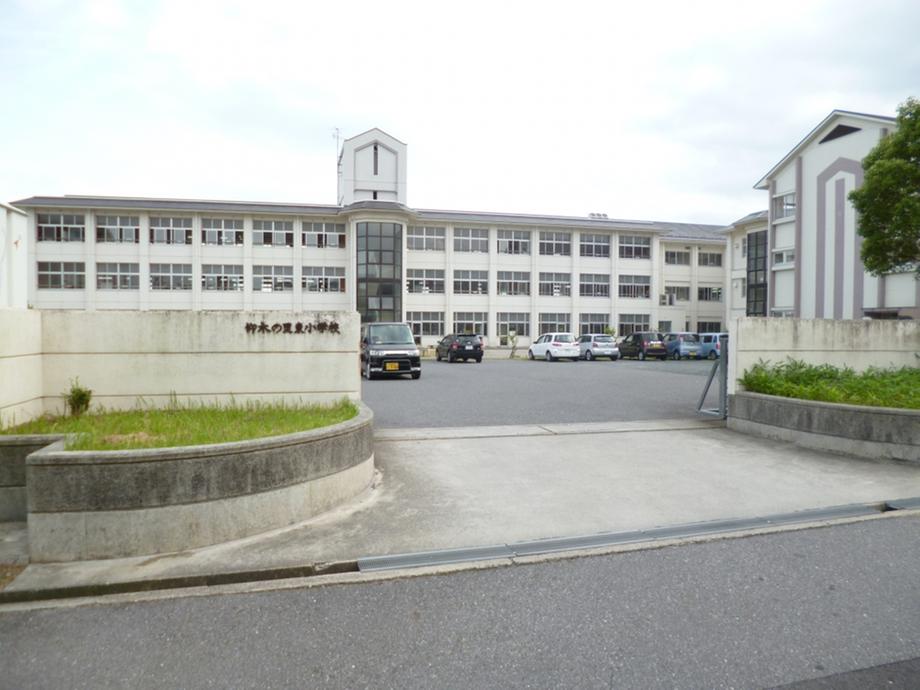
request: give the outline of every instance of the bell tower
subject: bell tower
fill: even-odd
[[[374,128],[344,141],[338,160],[338,183],[337,204],[345,207],[357,201],[378,200],[406,204],[406,144],[398,140],[379,129]]]

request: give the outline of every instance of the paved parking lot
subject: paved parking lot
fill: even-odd
[[[624,421],[697,417],[695,408],[712,365],[710,361],[636,361],[632,360],[583,362],[562,361],[550,363],[542,361],[487,359],[480,364],[474,362],[449,364],[432,360],[423,361],[421,378],[376,379],[362,382],[363,401],[375,411],[375,425],[380,428],[425,427]],[[718,404],[715,381],[706,406]]]

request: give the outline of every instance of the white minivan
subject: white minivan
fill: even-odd
[[[538,358],[542,358],[549,362],[558,359],[570,359],[577,362],[580,357],[580,347],[571,333],[546,333],[538,338],[530,347],[528,351],[528,358],[532,360]]]

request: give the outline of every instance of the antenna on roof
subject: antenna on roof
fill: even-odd
[[[608,219],[608,215],[606,213],[594,212],[590,212],[589,214],[589,218],[596,219]]]

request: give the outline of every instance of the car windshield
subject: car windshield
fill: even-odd
[[[607,335],[602,335],[604,336],[597,336],[594,338],[595,342],[607,343],[612,342],[612,337]]]
[[[556,342],[573,342],[573,337],[569,334],[557,334],[552,338]]]
[[[368,330],[369,344],[414,344],[414,340],[411,331],[407,325],[403,324],[371,325]]]

